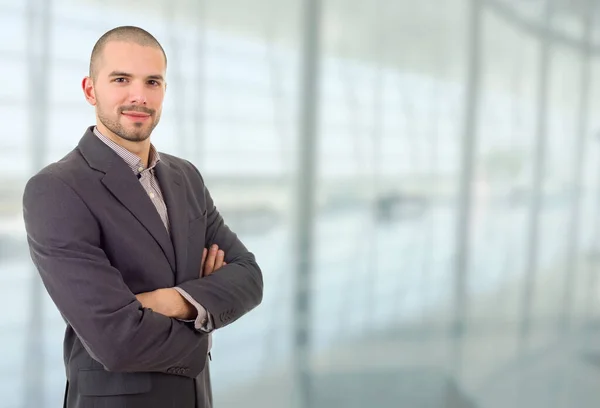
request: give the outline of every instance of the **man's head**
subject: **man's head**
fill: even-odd
[[[149,33],[141,28],[130,26],[121,26],[113,29],[104,34],[95,44],[90,59],[89,76],[82,81],[82,85],[86,99],[96,108],[97,126],[102,133],[111,138],[117,137],[132,142],[145,141],[159,122],[166,88],[165,74],[167,62],[165,52],[157,40]]]

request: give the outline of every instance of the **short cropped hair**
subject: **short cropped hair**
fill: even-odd
[[[114,41],[132,42],[139,45],[154,47],[160,49],[164,57],[166,66],[167,59],[166,54],[163,48],[155,37],[145,30],[141,28],[133,26],[122,26],[111,29],[100,37],[94,46],[91,55],[89,69],[89,76],[95,80],[97,73],[97,64],[101,57],[103,50],[107,43]]]

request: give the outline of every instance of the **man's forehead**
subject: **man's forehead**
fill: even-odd
[[[164,57],[161,50],[156,47],[140,45],[133,42],[117,41],[110,41],[105,45],[100,57],[100,69],[106,76],[112,72],[126,72],[132,75],[164,75],[165,69],[165,64]]]

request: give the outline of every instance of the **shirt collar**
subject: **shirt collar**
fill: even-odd
[[[141,159],[135,154],[126,149],[105,136],[94,126],[93,133],[102,141],[124,160],[136,175],[145,170]],[[148,170],[154,169],[156,165],[160,162],[160,154],[151,143],[149,154],[149,163]]]

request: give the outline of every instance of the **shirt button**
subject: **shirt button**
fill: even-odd
[[[140,172],[141,172],[145,169],[143,167],[139,167],[138,170]]]
[[[155,194],[152,192],[149,193],[150,198],[154,198]]]

